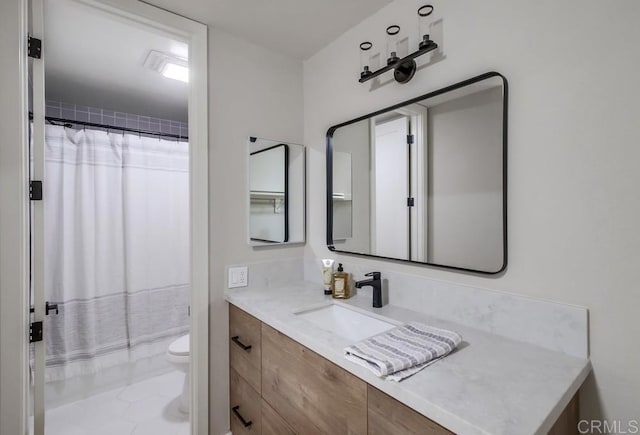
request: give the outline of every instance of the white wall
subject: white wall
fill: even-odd
[[[303,124],[302,63],[232,36],[216,29],[210,29],[209,38],[210,193],[211,285],[210,340],[210,433],[223,434],[229,427],[228,378],[228,328],[227,305],[224,299],[227,265],[280,258],[303,257],[302,246],[287,246],[252,248],[247,243],[248,206],[247,201],[247,137],[254,136],[295,143],[303,143]],[[251,284],[252,277],[250,268],[248,277]]]
[[[490,70],[502,72],[510,82],[508,211],[509,215],[509,266],[504,274],[492,278],[395,263],[385,263],[355,257],[337,256],[348,271],[353,264],[367,265],[372,269],[392,270],[586,306],[591,310],[591,352],[594,371],[581,392],[582,415],[589,418],[638,419],[637,393],[640,389],[640,352],[636,344],[639,336],[640,278],[640,172],[637,167],[640,161],[640,89],[637,78],[640,56],[638,49],[640,1],[599,2],[594,0],[526,1],[515,4],[507,0],[463,1],[434,0],[435,18],[442,18],[444,59],[418,72],[410,84],[383,83],[377,90],[359,82],[359,42],[372,39],[375,50],[384,49],[383,28],[396,22],[406,29],[417,29],[415,0],[397,0],[343,35],[304,63],[305,143],[310,149],[308,212],[309,242],[304,253],[308,261],[329,255],[325,245],[325,187],[324,136],[329,126]]]
[[[340,174],[333,177],[339,181],[332,191],[336,193],[342,193],[347,189],[340,186],[350,186],[350,191],[345,193],[350,197],[345,201],[339,200],[333,202],[334,212],[334,219],[336,223],[334,242],[336,249],[355,252],[370,252],[370,241],[371,237],[370,228],[370,127],[368,121],[363,121],[337,129],[334,134],[332,142],[334,152],[349,154],[351,160],[345,158],[343,163],[349,160],[350,166],[349,171],[343,170],[345,168],[338,167]],[[308,183],[314,183],[318,180],[308,179]],[[350,182],[339,180],[345,179],[350,176]],[[338,239],[342,235],[349,235],[344,239]],[[315,203],[317,198],[309,199]],[[336,174],[336,167],[333,172]]]
[[[499,271],[503,264],[503,161],[503,90],[499,87],[468,95],[430,107],[428,114],[427,140],[428,146],[428,204],[427,211],[428,241],[427,258],[430,263],[448,265],[481,271]]]

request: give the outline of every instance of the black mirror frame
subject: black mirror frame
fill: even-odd
[[[508,107],[508,81],[503,75],[495,71],[491,71],[411,99],[382,109],[340,124],[335,125],[329,128],[326,135],[326,228],[327,246],[329,250],[337,253],[364,257],[419,265],[484,275],[496,275],[505,271],[507,266],[508,251],[507,236],[507,194],[508,188],[507,163]],[[395,109],[446,93],[492,77],[499,77],[503,83],[503,185],[503,263],[498,271],[483,271],[439,264],[415,261],[339,250],[334,246],[333,239],[333,135],[338,128],[359,122]]]
[[[265,152],[280,147],[284,147],[284,241],[278,241],[253,238],[250,237],[250,240],[267,243],[271,243],[275,244],[282,243],[287,243],[289,238],[289,200],[288,196],[289,172],[289,145],[282,143],[276,145],[250,153],[249,156]]]

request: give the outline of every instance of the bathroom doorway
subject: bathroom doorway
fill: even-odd
[[[42,41],[41,57],[30,58],[33,130],[30,152],[31,212],[31,276],[32,338],[30,368],[32,375],[32,431],[34,435],[118,433],[190,434],[206,433],[206,416],[197,411],[207,408],[207,337],[208,267],[206,171],[206,27],[139,2],[98,2],[87,0],[31,0],[31,34]]]
[[[375,117],[369,121],[370,134],[370,163],[371,171],[370,186],[371,208],[370,223],[371,229],[370,240],[371,252],[379,256],[394,258],[404,258],[414,261],[426,261],[428,236],[424,230],[427,220],[428,154],[426,150],[427,138],[427,107],[415,103]],[[393,226],[398,230],[394,236],[390,237],[388,227]]]

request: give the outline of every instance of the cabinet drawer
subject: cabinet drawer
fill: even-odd
[[[234,369],[230,369],[230,420],[231,430],[234,435],[240,435],[244,434],[259,435],[262,433],[261,415],[261,400],[260,396]]]
[[[268,403],[263,400],[262,403],[262,435],[296,435],[296,433],[285,421]]]
[[[368,384],[368,435],[408,435],[412,434],[419,435],[449,435],[453,433],[393,398]]]
[[[296,432],[302,434],[366,434],[367,423],[366,383],[317,354],[263,323],[262,328],[262,397],[289,425]]]
[[[230,304],[229,306],[230,366],[241,376],[259,393],[261,388],[261,322],[252,316]]]

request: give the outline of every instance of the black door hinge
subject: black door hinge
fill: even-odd
[[[41,57],[42,45],[42,41],[39,39],[29,36],[28,39],[28,56],[33,58],[40,59]]]
[[[43,196],[42,181],[34,180],[30,182],[30,199],[33,200],[42,200]]]
[[[30,328],[29,335],[30,343],[39,342],[43,340],[43,323],[42,321],[38,321],[30,324]]]
[[[414,143],[414,135],[407,135],[407,144],[411,145],[412,144]]]
[[[407,198],[407,207],[413,207],[415,202],[413,197],[409,197],[411,198]]]

